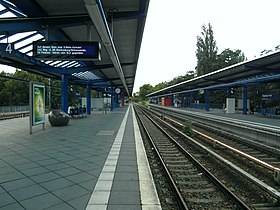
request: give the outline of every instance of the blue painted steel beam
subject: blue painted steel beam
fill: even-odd
[[[1,41],[8,38],[10,36],[6,34],[0,38],[0,42]]]
[[[206,111],[209,111],[209,91],[207,90],[205,90],[204,94],[205,100],[205,104],[206,106],[205,107]]]
[[[90,115],[91,113],[91,84],[89,83],[87,84],[86,95],[86,102],[87,100],[86,106],[87,114]]]
[[[245,84],[243,87],[243,115],[247,115],[247,87]]]
[[[22,15],[22,11],[21,11],[16,7],[6,1],[0,0],[0,4],[5,7],[8,11],[12,13],[18,17],[24,17],[24,15]],[[9,2],[11,2],[10,0]]]
[[[108,18],[108,21],[109,23],[113,14],[113,21],[118,21],[134,19],[142,18],[146,17],[146,13],[145,13],[141,11],[137,11],[121,12],[117,12],[113,11],[112,13],[108,12],[107,14]]]
[[[8,0],[12,3],[17,6],[17,8],[30,18],[34,17],[47,17],[48,15],[40,6],[36,1],[30,0]],[[62,30],[54,29],[52,31],[50,39],[53,40],[71,40],[69,36],[65,34]]]
[[[9,0],[9,2],[10,2],[17,6],[17,8],[29,17],[34,17],[47,16],[47,14],[40,6],[36,1],[30,0]]]
[[[0,11],[0,15],[7,13],[9,10],[7,9],[2,10]]]
[[[80,25],[86,21],[90,21],[90,19],[88,15],[74,15],[70,16],[50,16],[42,17],[30,18],[24,17],[18,18],[20,17],[12,18],[0,18],[0,21],[1,31],[8,31],[11,33],[22,32],[26,31],[39,30],[45,29],[43,27],[48,25],[51,29],[59,29],[64,27],[68,27]]]
[[[61,103],[62,107],[62,110],[67,113],[68,111],[68,76],[67,74],[63,74],[61,78],[62,85],[61,90],[62,88],[62,99]]]

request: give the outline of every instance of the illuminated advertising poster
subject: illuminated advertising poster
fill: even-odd
[[[45,89],[44,85],[37,84],[33,84],[33,121],[33,125],[37,125],[40,124],[45,123]]]

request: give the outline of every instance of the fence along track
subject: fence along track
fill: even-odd
[[[145,117],[139,117],[144,125],[146,123],[146,128],[149,133],[154,144],[161,156],[162,160],[163,160],[170,175],[171,182],[176,183],[177,189],[179,189],[179,193],[188,207],[191,209],[199,209],[203,208],[207,209],[212,208],[218,209],[223,208],[233,209],[238,207],[245,209],[250,209],[241,201],[219,181],[191,155],[176,142],[171,136],[166,133],[150,118],[147,116]],[[159,135],[159,128],[160,130],[160,138]]]

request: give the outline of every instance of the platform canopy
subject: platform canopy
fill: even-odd
[[[194,78],[165,88],[149,94],[146,96],[151,97],[156,97],[172,95],[204,90],[219,89],[230,87],[237,87],[248,86],[271,81],[280,80],[280,51],[271,53],[252,60],[242,62],[219,70],[200,76]]]
[[[91,83],[93,88],[99,88],[103,89],[107,87],[120,88],[123,96],[131,96],[133,88],[143,33],[149,4],[149,0],[79,0],[0,0],[0,44],[0,64],[3,64],[35,73],[43,75],[50,78],[60,79],[62,74],[69,74],[69,81],[80,84],[87,84]],[[33,41],[58,41],[91,42],[99,42],[101,47],[101,60],[96,60],[54,59],[47,58],[44,60],[33,57]]]

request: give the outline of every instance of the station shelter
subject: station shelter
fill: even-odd
[[[280,90],[279,82],[280,78],[280,52],[278,51],[260,57],[252,60],[246,61],[194,78],[162,89],[147,95],[152,103],[168,106],[182,107],[183,108],[187,107],[201,109],[208,111],[210,108],[215,109],[222,109],[227,113],[233,113],[237,110],[241,111],[245,116],[248,113],[254,113],[256,112],[263,115],[269,115],[274,116],[279,114],[280,102],[279,98]],[[171,103],[165,103],[165,101],[171,101]]]
[[[129,98],[132,94],[140,48],[149,4],[148,0],[131,1],[125,0],[120,2],[93,0],[24,0],[0,0],[0,64],[9,66],[40,75],[51,80],[47,86],[51,88],[51,81],[57,81],[61,81],[61,109],[66,112],[69,104],[68,95],[72,85],[78,85],[86,88],[86,99],[87,114],[91,113],[91,91],[95,90],[110,98],[112,110],[122,104],[121,102]],[[6,79],[14,79],[7,76]]]

